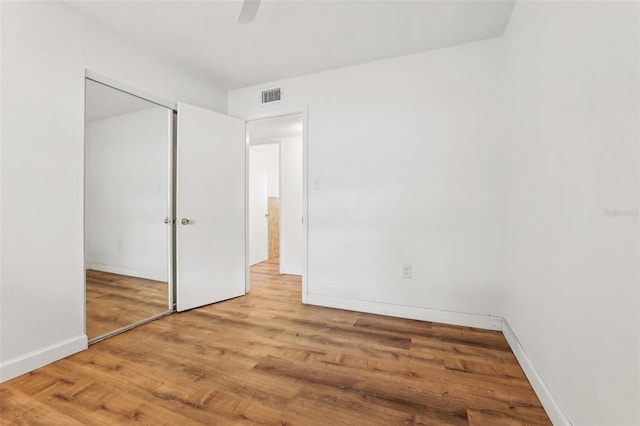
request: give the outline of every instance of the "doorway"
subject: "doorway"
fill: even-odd
[[[249,265],[253,266],[266,262],[278,265],[279,274],[296,275],[302,276],[306,257],[306,251],[304,242],[303,175],[303,114],[294,114],[251,121],[247,123],[249,185],[248,189],[249,255]]]
[[[280,235],[279,229],[280,179],[280,143],[249,145],[249,162],[250,166],[249,179],[249,213],[250,257],[249,262],[250,266],[266,261],[278,263],[279,259]]]

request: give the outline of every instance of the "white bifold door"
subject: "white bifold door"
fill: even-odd
[[[232,117],[179,102],[178,108],[176,178],[176,307],[178,312],[236,297],[245,294],[245,135],[245,122]]]

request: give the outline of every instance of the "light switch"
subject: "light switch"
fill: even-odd
[[[412,277],[412,266],[409,264],[404,264],[406,265],[402,265],[402,277],[405,279],[411,279]]]
[[[315,190],[319,189],[319,178],[317,177],[313,179],[312,184],[312,189],[316,189]]]

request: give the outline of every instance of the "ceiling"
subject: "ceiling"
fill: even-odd
[[[451,0],[444,1],[426,0],[341,0],[262,0],[256,19],[251,24],[236,23],[242,0],[219,0],[197,1],[174,0],[170,1],[67,1],[76,9],[143,49],[170,62],[177,63],[223,89],[233,89],[408,54],[501,36],[505,30],[515,0],[475,1]]]

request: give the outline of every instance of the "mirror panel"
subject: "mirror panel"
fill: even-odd
[[[171,227],[163,222],[170,216],[170,151],[172,135],[172,113],[170,109],[94,81],[86,79],[85,162],[85,258],[86,280],[86,331],[90,341],[95,341],[170,311],[169,282],[170,237]]]

